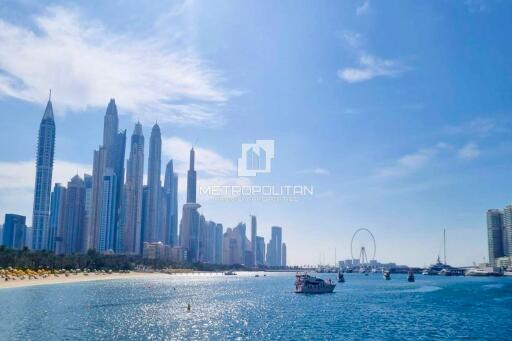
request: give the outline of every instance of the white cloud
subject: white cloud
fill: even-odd
[[[237,169],[235,163],[231,160],[223,157],[216,152],[210,149],[195,146],[195,168],[198,173],[202,173],[209,176],[231,176],[235,175]],[[178,137],[162,138],[162,154],[174,160],[174,166],[179,174],[186,174],[189,166],[189,161],[190,149],[192,148],[193,144]]]
[[[198,196],[203,200],[213,199],[205,195],[200,196],[200,190],[201,186],[213,186],[238,185],[242,186],[251,184],[251,180],[245,177],[237,177],[237,167],[233,161],[222,156],[211,149],[194,146],[195,154],[195,169],[198,174],[197,186],[198,192]],[[178,188],[180,194],[186,193],[186,176],[189,165],[190,150],[193,145],[192,143],[177,137],[164,138],[162,140],[162,152],[163,156],[162,161],[166,163],[165,157],[172,159],[175,170],[181,176],[179,181]]]
[[[430,148],[424,148],[410,154],[407,154],[401,157],[392,165],[379,170],[377,173],[377,177],[395,177],[404,176],[421,169],[425,167],[442,151],[451,149],[451,146],[443,142],[441,142]]]
[[[458,125],[447,126],[444,130],[446,133],[456,135],[460,134],[463,135],[475,135],[480,137],[488,135],[491,132],[497,130],[497,124],[495,120],[486,118],[476,118]]]
[[[105,107],[110,97],[116,98],[122,112],[128,112],[144,122],[170,122],[186,124],[217,124],[223,121],[218,111],[234,92],[225,91],[219,84],[222,80],[220,73],[198,57],[191,48],[180,46],[169,46],[173,43],[157,34],[145,39],[135,39],[131,36],[112,33],[102,24],[83,17],[75,11],[61,7],[50,7],[34,18],[34,28],[22,27],[0,19],[0,94],[32,102],[43,103],[48,95],[48,89],[52,88],[54,102],[57,115],[67,110],[80,111],[92,107]]]
[[[359,67],[351,67],[338,70],[338,76],[343,80],[350,83],[353,83],[371,80],[376,77],[397,77],[409,69],[409,68],[397,60],[385,59],[379,58],[366,53],[363,53],[359,59]]]
[[[321,168],[315,168],[311,169],[305,169],[298,172],[300,174],[305,174],[322,175],[329,175],[330,173],[327,169]]]
[[[0,162],[0,218],[6,213],[14,213],[26,215],[28,224],[30,224],[31,218],[35,180],[35,161],[21,161],[19,162]],[[52,180],[52,184],[61,182],[65,187],[68,181],[77,173],[82,177],[84,173],[91,174],[91,168],[89,165],[60,160],[56,160],[54,164]]]
[[[479,156],[480,154],[480,150],[477,144],[473,142],[469,142],[460,149],[458,150],[457,154],[459,158],[466,160],[471,160]]]
[[[356,8],[356,14],[358,15],[362,15],[368,13],[368,12],[370,8],[370,2],[369,0],[365,0],[363,4],[362,4]]]

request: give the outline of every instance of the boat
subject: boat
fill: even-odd
[[[386,280],[390,280],[391,278],[389,270],[384,270],[383,273],[383,278]]]
[[[231,270],[224,272],[224,275],[229,276],[237,275],[236,273]]]
[[[340,284],[341,283],[345,282],[344,276],[342,272],[340,271],[339,273],[338,271],[337,280]]]
[[[512,276],[512,266],[509,266],[503,273],[504,276]]]
[[[260,277],[259,274],[257,274],[253,277]]]
[[[408,282],[414,282],[415,280],[414,274],[413,271],[409,270],[408,273],[407,278]]]
[[[295,289],[295,293],[313,294],[332,293],[336,285],[329,279],[327,281],[317,277],[311,276],[306,273],[296,273]]]
[[[500,269],[496,269],[492,267],[487,267],[489,268],[471,268],[465,271],[465,276],[483,277],[486,276],[503,276],[504,272]]]

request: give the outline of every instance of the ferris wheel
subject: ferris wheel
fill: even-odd
[[[364,228],[360,228],[355,231],[352,237],[351,242],[351,253],[352,261],[357,259],[360,265],[368,265],[370,262],[370,260],[375,260],[376,252],[376,244],[375,239],[372,233],[369,229]],[[353,257],[357,253],[357,258]],[[371,256],[369,259],[369,255]]]

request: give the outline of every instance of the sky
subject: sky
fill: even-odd
[[[486,209],[503,207],[512,202],[510,175],[512,168],[511,118],[512,100],[512,3],[505,1],[301,1],[150,1],[142,5],[137,1],[42,2],[31,0],[2,0],[0,8],[0,116],[3,128],[0,137],[0,217],[8,212],[26,215],[31,222],[37,131],[51,88],[57,129],[53,182],[67,183],[74,174],[91,173],[93,151],[101,143],[103,118],[109,99],[115,97],[120,116],[120,126],[130,136],[137,121],[142,122],[147,148],[151,127],[157,120],[163,134],[162,167],[172,158],[179,175],[180,207],[184,200],[189,149],[195,145],[199,185],[310,185],[315,193],[292,201],[219,201],[202,194],[197,197],[206,218],[233,228],[239,221],[249,223],[249,214],[257,215],[259,234],[269,241],[271,225],[282,226],[290,264],[324,264],[351,257],[351,237],[358,228],[371,229],[376,241],[376,259],[421,267],[433,263],[442,250],[443,228],[447,237],[447,261],[453,265],[467,265],[487,259]],[[252,177],[238,177],[237,164],[244,143],[274,139],[276,149],[270,172]],[[373,253],[364,234],[358,234],[354,241],[355,254],[363,244]]]

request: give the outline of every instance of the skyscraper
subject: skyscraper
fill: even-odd
[[[178,195],[177,197],[178,178],[177,174],[173,172],[173,162],[171,159],[167,164],[166,168],[163,192],[163,223],[164,243],[173,246],[178,246],[178,226],[177,219]]]
[[[492,266],[496,266],[495,262],[496,258],[502,257],[504,256],[503,241],[503,214],[500,210],[496,209],[491,209],[487,211],[487,224],[488,240],[489,262]]]
[[[216,224],[215,227],[215,247],[214,264],[222,264],[223,262],[223,225],[221,224]]]
[[[88,249],[94,249],[98,250],[99,242],[99,234],[101,217],[102,201],[102,197],[103,191],[102,187],[103,183],[103,176],[106,166],[106,148],[101,146],[100,145],[99,149],[94,151],[93,170],[93,180],[92,189],[91,208],[90,219],[88,227]]]
[[[187,175],[187,203],[196,203],[196,188],[197,176],[196,172],[194,168],[195,158],[195,152],[193,148],[190,151],[190,158],[189,169]]]
[[[6,214],[5,216],[3,232],[3,245],[9,248],[18,249],[23,249],[26,244],[26,229],[27,231],[26,222],[26,217],[21,215],[11,214]]]
[[[286,243],[282,243],[282,251],[281,266],[286,266],[287,264],[287,252]]]
[[[249,241],[245,236],[246,227],[244,223],[240,223],[234,228],[228,228],[224,234],[223,239],[223,264],[229,265],[240,264],[245,264],[246,258],[246,254],[245,250],[251,247]]]
[[[148,167],[148,180],[147,184],[148,188],[148,199],[146,208],[146,212],[144,212],[144,242],[155,242],[160,241],[160,228],[159,209],[161,205],[160,201],[161,187],[161,133],[158,124],[155,124],[152,129],[150,138]]]
[[[100,239],[105,237],[100,235],[102,219],[113,214],[108,226],[113,226],[112,234],[112,248],[107,249],[117,251],[122,243],[119,229],[119,225],[121,210],[121,198],[122,186],[124,178],[124,159],[126,140],[126,131],[118,133],[118,116],[117,107],[114,99],[110,99],[104,118],[103,144],[98,150],[94,152],[93,177],[91,208],[91,222],[88,227],[89,231],[87,232],[89,243],[88,248],[94,247],[98,250],[106,245],[99,245]],[[108,171],[109,180],[114,180],[113,183],[108,182],[109,186],[113,186],[113,190],[109,189],[105,190],[102,187],[105,182],[105,176]],[[108,196],[112,202],[108,203],[102,202],[107,192]],[[113,213],[109,212],[104,214],[103,210],[107,206]]]
[[[257,236],[256,239],[256,264],[257,266],[266,264],[265,263],[265,242],[263,237]]]
[[[39,129],[36,163],[36,171],[35,186],[33,208],[33,217],[32,226],[33,230],[32,241],[32,248],[36,250],[40,250],[47,247],[47,241],[49,217],[50,196],[52,179],[56,129],[53,114],[52,102],[51,104],[51,97],[48,101]]]
[[[256,266],[257,264],[256,258],[257,238],[257,221],[256,216],[252,215],[251,216],[251,246],[252,258],[252,262],[251,266]]]
[[[124,216],[123,223],[123,252],[128,253],[141,254],[142,250],[140,248],[141,233],[143,212],[142,211],[143,183],[144,159],[144,138],[141,123],[136,123],[131,139],[130,154],[127,162],[126,179],[126,183],[124,187],[123,204],[123,212]]]
[[[271,239],[269,242],[267,249],[267,259],[268,265],[273,266],[281,266],[282,258],[282,228],[277,226],[272,226],[271,231]]]
[[[83,180],[77,175],[75,175],[68,184],[66,199],[66,211],[64,239],[64,250],[65,254],[72,254],[85,252],[85,247],[84,243],[86,234],[85,221],[85,186]]]
[[[85,252],[89,249],[91,244],[90,237],[90,231],[92,208],[92,198],[93,176],[86,174],[84,174],[85,199],[85,235],[83,243],[84,250]]]
[[[508,205],[504,208],[503,213],[503,233],[502,237],[503,241],[503,252],[505,256],[512,256],[512,205]]]
[[[54,184],[54,189],[51,194],[50,215],[49,222],[49,226],[48,241],[47,250],[56,252],[56,242],[58,235],[57,235],[61,225],[64,223],[65,216],[66,188],[59,183]]]
[[[116,189],[117,179],[115,173],[111,168],[107,168],[104,173],[103,177],[103,181],[101,186],[102,190],[101,202],[102,202],[100,223],[99,228],[99,237],[97,250],[100,252],[113,252],[116,246],[115,232],[116,226],[116,220],[115,222],[117,202],[116,201]]]
[[[199,240],[200,218],[197,210],[201,207],[199,204],[195,203],[196,197],[196,173],[194,169],[195,156],[193,148],[190,152],[190,166],[187,175],[187,203],[183,205],[182,219],[180,225],[180,245],[187,250],[188,260],[192,262],[197,262],[199,259]]]

